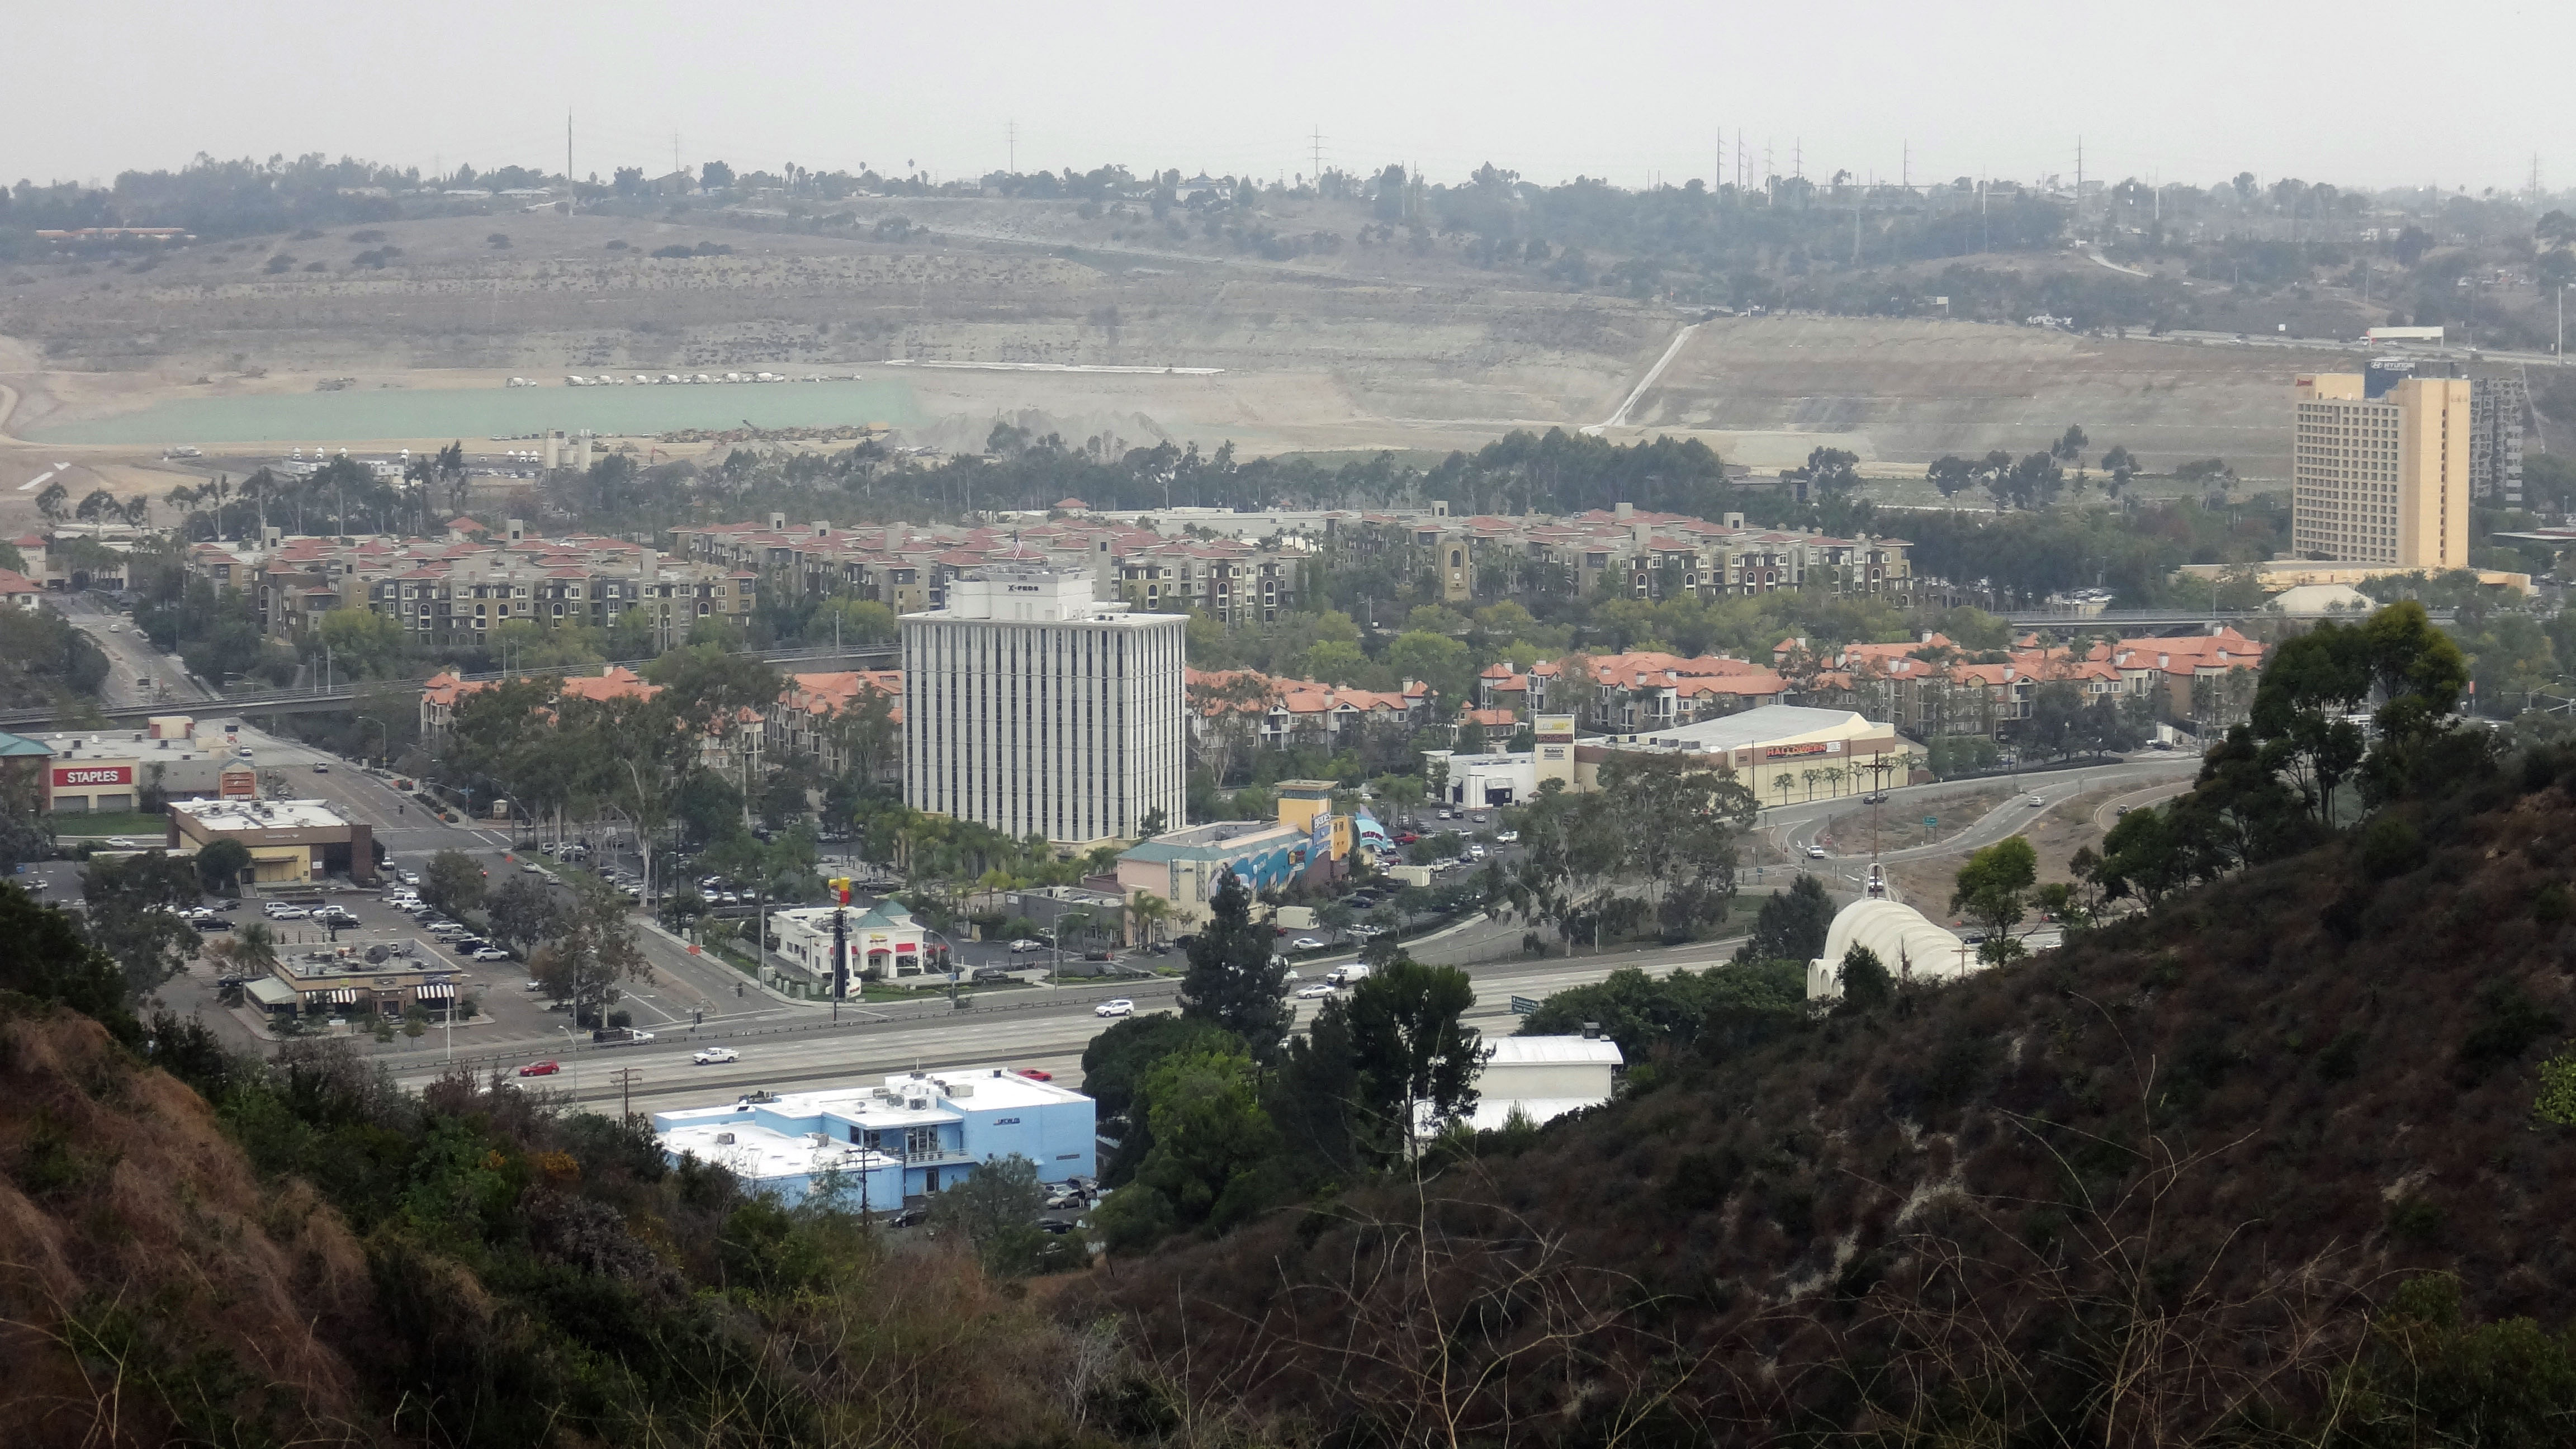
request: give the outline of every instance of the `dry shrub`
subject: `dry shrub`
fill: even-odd
[[[0,1024],[0,1257],[0,1348],[12,1370],[0,1385],[0,1416],[15,1446],[151,1444],[239,1421],[281,1438],[330,1442],[356,1435],[358,1380],[337,1345],[370,1308],[363,1256],[338,1219],[300,1189],[276,1197],[262,1190],[200,1096],[162,1072],[134,1064],[95,1021],[65,1011],[17,1011]]]

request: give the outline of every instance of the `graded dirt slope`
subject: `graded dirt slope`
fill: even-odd
[[[324,378],[355,377],[360,387],[494,386],[516,374],[559,387],[564,373],[876,368],[895,358],[969,365],[952,370],[913,369],[915,442],[972,447],[997,419],[1036,415],[1067,436],[1236,442],[1241,453],[1474,447],[1516,427],[1585,426],[1609,418],[1694,314],[1656,300],[1568,292],[1528,266],[1472,267],[1447,238],[1418,253],[1402,242],[1357,243],[1366,216],[1343,204],[1283,204],[1259,226],[1329,242],[1279,261],[1133,214],[1082,218],[1072,205],[911,198],[857,203],[859,235],[807,236],[714,225],[544,213],[439,218],[190,248],[141,271],[98,264],[25,264],[0,278],[0,379],[18,400],[1,432],[21,438],[181,396],[312,388]],[[2084,338],[2033,328],[1798,315],[1709,321],[1695,331],[1612,436],[1684,430],[1761,469],[1795,464],[1818,444],[1851,448],[1870,472],[1913,473],[1940,453],[2033,448],[2079,422],[2101,448],[2122,442],[2155,464],[2223,456],[2251,481],[2285,473],[2289,379],[2335,355]],[[132,462],[142,445],[35,460],[0,443],[0,491],[50,463]],[[1028,366],[1222,369],[1215,377],[1009,370]],[[731,246],[731,255],[659,260],[655,248]],[[871,228],[900,216],[921,232],[877,242]]]
[[[1728,457],[1760,466],[1787,466],[1819,444],[1848,448],[1869,464],[1915,469],[1944,453],[1976,457],[1997,446],[2021,453],[2040,449],[2074,423],[2086,429],[2094,452],[2125,444],[2155,471],[2195,458],[2224,457],[2249,481],[2289,476],[2291,384],[2298,373],[2354,367],[2350,354],[2087,337],[2046,329],[1946,321],[1796,316],[1716,319],[1700,327],[1631,413],[1638,432],[1687,431],[1704,435]]]

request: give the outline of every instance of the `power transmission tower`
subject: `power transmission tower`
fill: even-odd
[[[573,115],[568,110],[566,134],[566,155],[567,217],[574,211],[577,198],[574,181],[573,160]]]
[[[1312,130],[1310,138],[1313,160],[1313,176],[1318,198],[1323,195],[1322,184],[1321,138],[1319,126]]]
[[[1011,174],[1016,175],[1016,120],[1011,118],[1006,125],[1006,167]]]

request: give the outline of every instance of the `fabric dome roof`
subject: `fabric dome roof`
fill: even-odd
[[[1812,1001],[1840,997],[1839,965],[1850,948],[1858,944],[1872,951],[1898,981],[1947,981],[1967,975],[1983,965],[1958,935],[1929,921],[1915,908],[1883,899],[1862,899],[1842,908],[1830,922],[1824,956],[1810,963],[1806,996]]]

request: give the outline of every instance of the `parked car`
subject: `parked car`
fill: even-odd
[[[693,1054],[692,1061],[694,1065],[726,1064],[739,1061],[739,1053],[733,1049],[720,1046],[712,1046],[700,1050]]]
[[[511,960],[510,953],[495,946],[486,945],[470,952],[471,959],[486,962]]]
[[[1103,948],[1085,951],[1083,959],[1092,962],[1107,962],[1115,960],[1115,951]]]
[[[1336,988],[1329,984],[1319,982],[1299,988],[1294,994],[1298,999],[1321,999],[1336,996]]]
[[[1094,1007],[1095,1018],[1115,1018],[1131,1016],[1134,1012],[1136,1006],[1132,1000],[1124,998],[1114,998],[1100,1003]]]
[[[1410,845],[1418,843],[1422,837],[1417,833],[1409,831],[1397,834],[1394,838],[1396,843],[1402,845]]]
[[[532,862],[522,862],[520,869],[525,874],[542,876],[547,874],[542,867]]]
[[[1497,843],[1506,844],[1518,843],[1521,834],[1516,830],[1507,829],[1497,832],[1495,838]]]
[[[292,905],[274,904],[264,909],[266,914],[272,919],[281,921],[308,919],[312,913],[304,908]]]
[[[1291,943],[1293,948],[1302,951],[1311,951],[1325,949],[1326,942],[1313,936],[1301,936]]]
[[[523,990],[533,994],[545,990],[544,983],[535,979],[530,979],[524,983]]]
[[[1041,942],[1028,938],[1019,938],[1008,942],[1008,951],[1013,954],[1024,954],[1042,951],[1046,948]]]
[[[518,1075],[523,1078],[537,1077],[557,1074],[560,1070],[559,1063],[554,1060],[545,1060],[524,1065],[518,1069]]]
[[[1046,1082],[1051,1082],[1053,1078],[1050,1072],[1040,1069],[1013,1069],[1015,1074],[1031,1080]]]

